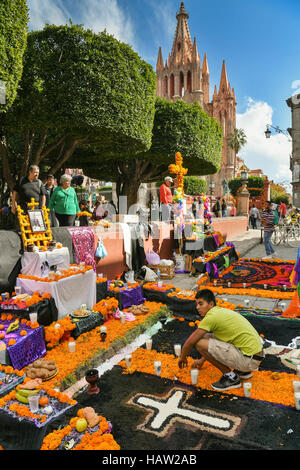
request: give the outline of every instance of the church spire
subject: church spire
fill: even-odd
[[[193,44],[189,28],[188,21],[189,16],[185,9],[184,2],[181,2],[180,9],[176,16],[177,20],[177,25],[171,53],[171,62],[175,64],[181,63],[185,64],[189,61],[192,61],[193,48]]]
[[[223,94],[227,92],[228,88],[228,84],[227,73],[226,69],[225,60],[223,60],[221,76],[219,90],[219,94]]]
[[[159,47],[158,60],[157,58],[156,70],[159,71],[163,70],[164,66],[162,54],[161,47]]]
[[[206,53],[204,53],[204,56],[202,68],[202,74],[206,74],[209,75],[209,69],[207,59]]]

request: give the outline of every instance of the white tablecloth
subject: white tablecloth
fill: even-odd
[[[50,266],[56,265],[58,270],[68,269],[70,264],[70,256],[69,251],[67,247],[63,247],[52,251],[38,252],[24,252],[21,259],[21,274],[41,277],[43,274],[47,274],[47,264],[49,268]],[[46,266],[45,267],[44,263],[47,263]],[[46,271],[43,270],[46,268]]]
[[[37,281],[29,279],[17,278],[16,285],[21,287],[23,292],[30,294],[34,292],[45,293],[49,293],[54,298],[58,311],[58,319],[65,317],[84,304],[89,308],[92,308],[96,302],[96,274],[92,269],[82,274],[82,273],[65,278],[58,281],[49,282]]]

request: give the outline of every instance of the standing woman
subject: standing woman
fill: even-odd
[[[56,217],[59,223],[59,226],[73,226],[76,218],[77,212],[80,212],[79,206],[76,193],[73,187],[71,187],[71,183],[72,177],[67,174],[63,174],[60,180],[60,185],[55,188],[50,199],[49,208],[50,210],[54,209]]]

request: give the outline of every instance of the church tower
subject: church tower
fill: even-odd
[[[180,9],[176,16],[177,24],[175,35],[171,52],[164,64],[161,47],[159,49],[156,69],[157,79],[156,95],[174,101],[181,98],[188,103],[198,102],[202,109],[217,120],[221,125],[223,132],[223,142],[221,166],[220,170],[217,174],[205,177],[208,183],[213,180],[215,184],[215,196],[223,196],[223,188],[222,183],[224,179],[229,180],[234,177],[235,151],[229,147],[227,139],[236,126],[236,102],[234,90],[228,81],[226,66],[223,60],[220,80],[219,91],[215,85],[212,98],[210,101],[210,75],[206,53],[204,53],[202,67],[195,37],[192,41],[188,23],[189,16],[185,9],[184,2],[181,2]]]
[[[180,9],[176,16],[177,20],[177,25],[171,53],[169,55],[164,65],[161,47],[159,50],[156,69],[157,79],[157,96],[164,97],[170,100],[184,99],[184,101],[191,103],[196,100],[203,108],[203,92],[201,88],[202,75],[201,68],[201,62],[197,47],[196,40],[192,41],[188,23],[189,14],[185,11],[184,3],[182,1]]]

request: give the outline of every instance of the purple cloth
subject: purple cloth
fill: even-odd
[[[217,246],[218,248],[220,245],[219,238],[218,234],[213,234],[213,236]]]
[[[7,349],[13,368],[20,370],[22,369],[39,358],[45,356],[46,350],[44,339],[43,330],[41,326],[35,329],[32,329],[25,324],[20,323],[18,330],[6,334],[4,341],[7,345]],[[16,343],[12,346],[8,346],[9,339],[15,339]],[[5,330],[9,325],[11,321],[3,321]],[[27,331],[27,336],[20,336],[20,331],[23,330]]]
[[[146,300],[143,296],[141,287],[137,287],[134,289],[126,290],[120,292],[120,299],[122,306],[122,308],[128,308],[132,306],[133,305],[138,305],[142,304]]]
[[[226,242],[226,246],[230,247],[235,249],[235,245],[231,242]]]
[[[96,273],[95,250],[95,236],[92,227],[80,226],[82,227],[67,227],[71,237],[75,253],[76,264],[79,264],[81,262],[85,262],[86,265],[91,265]]]

